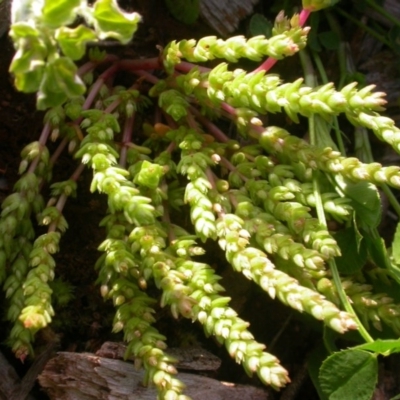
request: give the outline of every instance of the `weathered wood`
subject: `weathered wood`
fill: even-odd
[[[77,353],[61,352],[48,362],[43,372],[38,379],[40,384],[52,400],[155,400],[157,396],[155,388],[146,388],[142,386],[143,371],[137,371],[131,363],[97,356],[90,353]],[[268,399],[268,392],[260,388],[221,382],[207,377],[185,373],[179,373],[179,377],[187,386],[185,393],[195,400],[211,399],[216,400],[256,400]]]
[[[235,30],[236,30],[241,20],[251,14],[253,10],[253,7],[259,0],[202,0],[200,3],[200,13],[203,19],[214,29],[220,34],[225,37]]]
[[[221,360],[210,352],[200,347],[184,347],[180,348],[167,348],[166,353],[177,359],[177,368],[180,370],[205,371],[217,371],[221,364]],[[126,349],[126,344],[119,342],[105,342],[96,353],[97,356],[107,358],[124,360]],[[132,356],[127,359],[133,361],[134,361],[134,357]]]
[[[2,36],[8,31],[10,22],[10,16],[11,0],[0,0],[0,37]]]
[[[15,393],[21,393],[21,382],[19,377],[12,366],[8,362],[1,352],[0,355],[0,369],[1,373],[0,384],[0,400],[10,400]],[[19,398],[19,400],[34,400],[34,397],[28,394],[31,388],[31,387],[24,386],[24,391]]]

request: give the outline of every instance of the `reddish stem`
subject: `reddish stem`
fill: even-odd
[[[302,9],[301,13],[300,11],[299,22],[300,26],[303,27],[311,13],[311,11],[309,10]]]
[[[144,78],[147,81],[153,84],[156,84],[159,80],[159,79],[150,73],[144,70],[132,70],[133,73],[139,76]]]
[[[120,69],[128,70],[132,71],[139,70],[147,70],[162,69],[163,67],[158,56],[154,58],[144,59],[125,59],[121,60],[118,64]]]
[[[127,118],[126,118],[123,131],[122,142],[122,146],[120,154],[120,159],[119,164],[123,167],[125,167],[126,163],[127,155],[127,148],[126,143],[131,142],[133,124],[134,122],[134,118],[135,114],[133,114],[133,115]]]
[[[175,66],[175,70],[186,73],[193,69],[193,68],[197,68],[200,72],[204,73],[212,71],[211,70],[211,68],[204,67],[188,62],[181,62]]]
[[[201,114],[197,109],[192,106],[190,106],[190,110],[191,112],[203,126],[205,126],[210,134],[221,143],[225,143],[229,141],[229,137],[225,135],[226,134],[213,123],[208,119]]]
[[[276,64],[277,60],[271,57],[268,57],[266,61],[265,61],[256,69],[252,72],[256,73],[260,71],[268,71]],[[302,28],[303,27],[312,11],[308,10],[302,9],[299,16],[299,24]]]
[[[38,143],[39,143],[39,154],[32,162],[29,167],[28,172],[28,173],[32,173],[35,171],[40,159],[41,154],[42,150],[45,146],[49,136],[51,132],[51,129],[50,122],[47,122],[44,126],[41,133]]]
[[[69,179],[70,180],[77,182],[78,179],[82,173],[85,168],[85,164],[80,163],[74,172]],[[68,198],[68,196],[64,194],[62,194],[59,198],[55,207],[56,207],[59,212],[62,213],[62,211],[65,205]],[[56,221],[53,221],[50,225],[48,229],[48,232],[55,232],[56,230]]]

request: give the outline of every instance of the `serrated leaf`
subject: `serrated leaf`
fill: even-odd
[[[48,26],[52,28],[57,28],[61,26],[70,25],[76,18],[76,14],[74,9],[80,5],[81,0],[45,0],[44,5],[42,11],[42,21]]]
[[[127,13],[121,10],[115,0],[97,0],[94,6],[94,11],[93,15],[95,19],[94,25],[100,39],[113,38],[118,40],[124,44],[128,43],[132,38],[136,31],[141,18],[139,14],[135,12],[131,13]]]
[[[65,27],[58,29],[56,33],[56,39],[58,42],[64,55],[74,60],[78,60],[84,56],[86,49],[86,44],[87,42],[96,40],[96,35],[94,31],[89,28],[82,25],[80,25],[77,27],[72,29]]]
[[[251,17],[249,25],[249,29],[251,36],[254,36],[263,35],[268,38],[272,37],[272,32],[273,24],[266,18],[262,14],[256,13]]]
[[[200,11],[200,0],[165,0],[166,6],[167,4],[168,9],[171,13],[177,20],[182,22],[186,24],[192,24],[198,19]]]
[[[338,35],[334,32],[333,31],[329,31],[327,32],[323,32],[318,35],[318,38],[323,47],[329,50],[337,50],[339,47],[340,43],[340,39]]]
[[[341,256],[336,258],[336,262],[339,272],[345,274],[353,274],[362,269],[367,259],[367,249],[365,245],[362,240],[358,245],[357,238],[357,233],[353,227],[349,227],[334,234],[334,237],[338,244],[341,250]]]
[[[377,228],[381,220],[381,203],[379,193],[375,185],[368,182],[360,182],[354,183],[349,181],[345,181],[343,190],[347,197],[348,197],[352,200],[351,204],[356,213],[356,215],[359,227]]]
[[[321,343],[313,349],[311,353],[307,356],[307,369],[310,377],[318,394],[320,400],[328,400],[328,398],[323,392],[320,386],[319,378],[319,370],[324,360],[328,355],[325,346]]]
[[[376,356],[366,351],[349,349],[333,354],[324,361],[320,370],[319,378],[321,389],[329,398],[329,400],[341,400],[345,399],[358,400],[370,400],[374,391],[378,375],[378,364]]]
[[[356,347],[357,349],[362,350],[372,351],[372,352],[386,356],[387,356],[394,353],[399,353],[400,351],[400,341],[399,339],[395,340],[383,340],[379,339],[371,343],[367,343]]]
[[[400,264],[400,222],[397,226],[396,230],[392,244],[392,253],[393,259],[396,264]]]
[[[364,233],[364,229],[361,232],[363,236],[369,253],[374,263],[380,267],[390,269],[391,265],[387,254],[387,250],[384,241],[375,230],[366,229]]]

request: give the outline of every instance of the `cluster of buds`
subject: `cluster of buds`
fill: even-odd
[[[278,359],[272,355],[263,351],[265,346],[255,341],[253,336],[247,329],[249,324],[238,317],[236,312],[228,305],[231,298],[217,294],[224,289],[218,282],[220,278],[209,265],[203,263],[195,262],[188,258],[182,259],[178,257],[170,267],[165,264],[158,269],[160,274],[164,276],[160,282],[165,294],[166,285],[170,285],[170,292],[175,285],[175,295],[167,297],[169,302],[176,298],[186,299],[186,308],[179,309],[180,314],[193,320],[198,320],[203,326],[205,332],[208,336],[213,335],[220,343],[224,344],[232,358],[242,365],[250,377],[255,373],[263,382],[277,389],[281,388],[289,382],[288,373],[279,363]]]
[[[105,298],[112,298],[114,304],[117,309],[114,321],[113,332],[124,331],[124,339],[128,344],[125,356],[127,358],[131,356],[135,356],[135,364],[137,368],[144,366],[145,370],[144,385],[153,384],[157,387],[160,398],[175,398],[181,400],[185,400],[188,398],[182,394],[184,386],[180,380],[174,377],[178,372],[174,366],[175,360],[164,352],[167,347],[165,342],[166,338],[161,334],[151,325],[156,321],[152,314],[155,312],[151,306],[155,301],[144,292],[130,279],[120,277],[109,283],[110,289],[106,294]]]
[[[340,91],[336,91],[332,83],[316,88],[305,86],[302,78],[290,83],[282,83],[280,77],[274,74],[267,74],[263,71],[248,73],[240,68],[230,72],[226,63],[221,63],[208,74],[208,85],[201,85],[207,88],[207,92],[210,98],[218,102],[224,101],[236,108],[246,107],[263,114],[280,112],[284,110],[293,121],[299,122],[298,114],[308,117],[318,114],[327,119],[331,116],[345,113],[353,123],[357,121],[356,125],[361,125],[373,128],[379,137],[379,125],[382,131],[386,130],[389,138],[389,130],[393,133],[394,125],[392,120],[373,114],[373,112],[382,111],[386,102],[383,98],[384,92],[372,92],[373,85],[357,90],[354,84],[349,84]],[[369,122],[361,120],[365,117]]]
[[[59,250],[60,232],[50,232],[37,238],[34,243],[33,248],[30,254],[30,264],[31,268],[26,277],[23,287],[23,293],[25,298],[24,307],[21,312],[19,319],[25,327],[35,332],[43,328],[49,324],[54,313],[51,300],[52,289],[50,288],[49,284],[54,278],[55,259],[51,256]]]
[[[24,360],[28,354],[33,354],[31,345],[36,331],[47,324],[50,320],[53,312],[50,300],[51,290],[46,282],[53,279],[54,262],[49,253],[54,253],[58,247],[58,240],[54,233],[47,238],[56,243],[42,249],[43,237],[37,239],[33,248],[32,241],[35,236],[33,225],[31,219],[33,215],[39,216],[43,211],[44,205],[42,196],[39,192],[40,184],[48,179],[50,175],[50,156],[47,148],[38,141],[29,144],[21,152],[22,159],[19,170],[21,177],[14,186],[15,192],[10,195],[3,201],[0,222],[0,282],[4,282],[3,290],[10,303],[6,318],[14,324],[9,337],[9,343],[18,358]],[[43,263],[39,262],[35,254],[42,251]],[[36,287],[44,289],[42,294],[34,292]],[[42,223],[40,217],[38,223]],[[46,128],[43,132],[48,132]]]
[[[179,147],[182,149],[181,154],[181,159],[177,167],[177,172],[187,176],[190,181],[186,186],[184,197],[184,201],[191,205],[191,219],[198,235],[204,241],[208,238],[216,238],[216,233],[214,207],[212,202],[207,195],[212,188],[212,185],[209,180],[206,172],[210,166],[215,165],[219,158],[218,154],[213,154],[212,149],[204,149],[201,147],[204,141],[203,137],[194,131],[188,130],[188,132],[179,143]]]
[[[313,249],[308,248],[302,243],[295,241],[293,237],[289,232],[288,228],[270,214],[266,213],[261,209],[253,206],[252,218],[248,219],[242,212],[242,208],[240,202],[236,210],[236,214],[243,219],[245,228],[251,235],[259,246],[269,254],[273,255],[277,255],[284,260],[290,260],[298,267],[302,269],[306,269],[309,276],[320,277],[326,275],[325,266],[326,256]]]
[[[327,300],[322,296],[311,289],[301,286],[298,281],[285,273],[276,269],[265,253],[256,248],[248,246],[249,233],[244,228],[244,221],[236,215],[230,214],[218,219],[217,226],[220,246],[225,250],[227,259],[236,270],[240,271],[248,278],[253,280],[273,298],[277,297],[285,304],[301,312],[304,311],[311,314],[315,318],[322,321],[333,329],[342,333],[350,329],[357,329],[357,324],[351,315],[338,309],[335,304]]]
[[[218,58],[226,59],[231,62],[236,62],[241,58],[246,58],[255,61],[261,61],[263,57],[268,56],[279,59],[292,55],[305,47],[309,27],[302,28],[299,24],[297,19],[292,19],[293,23],[289,29],[281,31],[268,39],[264,36],[257,36],[247,39],[242,36],[238,36],[232,37],[226,40],[220,39],[214,36],[205,37],[196,42],[194,39],[188,40],[183,40],[179,42],[173,41],[164,49],[164,66],[167,71],[172,72],[174,67],[181,62],[182,58],[192,62],[204,62]]]
[[[400,305],[395,303],[393,299],[384,293],[372,293],[372,285],[364,283],[360,283],[349,280],[342,280],[342,286],[365,327],[369,330],[370,322],[378,331],[382,331],[382,322],[393,330],[396,334],[400,334],[400,325],[399,321],[400,311]],[[333,283],[328,278],[323,278],[318,282],[317,289],[333,301],[338,302],[338,297],[336,289]]]
[[[154,384],[157,388],[160,398],[173,398],[187,400],[186,396],[182,394],[185,385],[173,376],[178,372],[174,366],[175,360],[164,352],[166,348],[165,338],[151,325],[155,322],[153,304],[157,301],[148,296],[144,290],[147,286],[146,279],[150,278],[155,270],[156,261],[165,245],[163,230],[154,226],[134,226],[126,221],[118,211],[109,215],[103,223],[107,228],[108,236],[99,249],[105,252],[99,259],[96,265],[99,270],[99,282],[101,286],[101,293],[104,298],[112,300],[116,309],[113,326],[113,332],[124,331],[124,340],[128,343],[125,357],[134,356],[136,368],[144,366],[145,370],[144,384]]]
[[[258,136],[261,145],[269,152],[288,159],[293,163],[302,163],[307,167],[313,170],[317,169],[328,172],[339,174],[353,181],[368,181],[372,183],[379,184],[385,183],[398,188],[400,187],[400,167],[396,166],[384,167],[378,163],[365,164],[356,158],[352,157],[348,158],[344,157],[338,152],[329,147],[322,148],[311,145],[302,139],[292,135],[282,128],[272,126],[267,128]]]

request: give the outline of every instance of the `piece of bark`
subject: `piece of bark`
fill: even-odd
[[[200,14],[207,24],[217,31],[220,34],[225,37],[237,29],[239,22],[253,12],[253,7],[259,0],[200,0]]]
[[[52,400],[154,400],[158,397],[155,388],[146,388],[142,386],[143,370],[137,371],[132,364],[124,361],[99,357],[90,353],[78,353],[60,352],[57,356],[49,361],[38,379],[40,384]],[[185,393],[194,400],[212,399],[217,400],[259,400],[268,399],[268,392],[262,389],[249,386],[232,384],[197,375],[185,373],[181,373],[177,375],[187,386]]]
[[[4,0],[0,2],[0,37],[2,36],[8,31],[10,23],[10,18],[11,0]]]
[[[12,398],[13,394],[20,390],[21,386],[20,378],[19,377],[12,366],[8,362],[1,352],[0,355],[0,369],[1,373],[0,384],[0,400],[9,400]],[[26,394],[25,393],[25,397],[19,397],[19,400],[34,400],[33,396]],[[28,392],[31,390],[29,388]]]
[[[167,348],[165,352],[175,358],[177,361],[176,367],[180,370],[205,371],[217,371],[221,364],[221,360],[210,352],[200,347],[183,347],[181,348]],[[124,343],[116,342],[105,342],[96,353],[96,356],[114,359],[123,359],[126,351],[126,346]],[[133,355],[127,359],[134,361]]]

